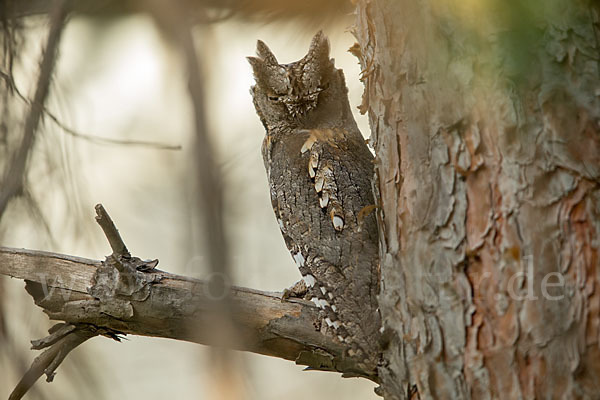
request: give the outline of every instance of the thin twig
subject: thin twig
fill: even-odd
[[[88,134],[78,132],[73,129],[68,127],[53,114],[44,107],[44,114],[48,117],[64,132],[76,138],[84,140],[93,143],[102,144],[119,145],[143,147],[162,150],[182,150],[182,145],[171,145],[162,143],[137,140],[119,139],[109,138]]]
[[[91,143],[99,144],[114,145],[136,146],[162,150],[182,150],[182,145],[171,145],[163,143],[137,140],[128,140],[124,139],[108,138],[79,132],[68,126],[63,122],[52,112],[46,107],[42,105],[42,113],[47,117],[65,133],[70,135],[78,139],[82,139]],[[26,104],[31,106],[33,102],[22,94],[9,74],[0,71],[0,78],[4,79],[17,96],[20,99]]]

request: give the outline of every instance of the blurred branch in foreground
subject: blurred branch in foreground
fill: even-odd
[[[34,96],[29,113],[25,121],[23,134],[19,145],[5,169],[0,192],[0,221],[10,200],[23,192],[28,158],[34,143],[36,133],[42,114],[42,109],[48,95],[51,78],[56,60],[60,40],[68,13],[64,0],[49,3],[54,7],[50,20],[50,30],[41,62],[39,75]]]
[[[172,7],[175,2],[178,8],[186,9],[190,17],[194,18],[194,11],[199,10],[195,17],[204,18],[206,9],[211,10],[214,15],[212,19],[219,20],[233,15],[245,19],[275,20],[280,19],[305,18],[313,21],[326,18],[346,16],[354,10],[351,0],[334,0],[324,1],[316,0],[294,1],[268,0],[179,0],[167,3]],[[75,12],[88,15],[122,16],[134,13],[147,11],[147,3],[143,1],[131,0],[126,1],[108,0],[97,1],[83,0],[68,0],[67,4]],[[52,2],[36,0],[21,0],[19,1],[9,1],[6,10],[8,17],[20,17],[39,14],[48,14],[52,8]]]
[[[194,140],[191,173],[192,185],[195,189],[194,197],[196,205],[193,210],[199,214],[199,226],[208,257],[211,279],[206,283],[218,294],[209,305],[213,311],[213,322],[202,329],[211,337],[210,342],[214,344],[211,350],[211,359],[210,378],[214,392],[211,397],[217,400],[235,399],[240,400],[246,398],[243,379],[234,379],[242,376],[242,363],[234,361],[236,356],[228,350],[242,340],[237,334],[236,322],[232,316],[236,313],[227,285],[232,281],[229,265],[229,247],[227,242],[223,214],[223,181],[220,170],[215,160],[216,156],[208,126],[205,103],[205,82],[202,69],[201,57],[210,53],[195,42],[193,33],[195,18],[190,16],[189,9],[180,2],[167,5],[163,2],[157,0],[147,2],[149,11],[157,25],[166,36],[172,38],[177,46],[188,81],[188,93],[193,112]],[[207,21],[212,19],[207,10],[203,10],[208,13],[199,20]],[[197,14],[203,11],[201,7],[196,9]]]

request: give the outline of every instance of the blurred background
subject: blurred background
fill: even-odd
[[[212,273],[207,237],[197,180],[201,154],[196,143],[198,109],[190,99],[188,65],[171,19],[160,20],[161,7],[146,11],[142,9],[123,10],[107,5],[107,9],[77,10],[65,22],[45,106],[48,113],[39,122],[23,174],[23,190],[11,197],[0,215],[0,245],[50,251],[100,260],[112,251],[94,219],[94,205],[101,202],[112,216],[132,254],[144,258],[159,258],[161,270],[204,279]],[[355,42],[350,30],[353,20],[351,2],[333,1],[325,6],[311,1],[302,6],[231,7],[217,10],[207,8],[190,24],[202,85],[202,125],[211,144],[212,163],[222,191],[221,209],[230,278],[235,285],[278,292],[301,278],[284,244],[270,205],[267,182],[260,151],[264,130],[254,110],[249,92],[253,78],[245,57],[254,54],[257,39],[265,40],[281,63],[296,61],[306,53],[310,39],[319,28],[328,35],[336,65],[344,70],[355,115],[363,134],[368,137],[368,120],[356,111],[362,92],[357,59],[346,51]],[[290,362],[248,353],[234,355],[229,376],[215,378],[210,348],[172,340],[128,336],[122,344],[98,336],[74,351],[60,367],[52,385],[40,379],[26,399],[160,399],[164,398],[191,399],[245,398],[250,399],[293,399],[320,398],[375,399],[373,382],[357,379],[342,379],[338,373],[308,372]],[[2,83],[0,87],[0,165],[6,181],[10,160],[19,144],[40,73],[40,61],[48,35],[52,3],[24,1],[12,9],[2,4]],[[43,337],[52,324],[26,293],[23,281],[0,278],[0,397],[5,399],[38,352],[29,350],[29,340]]]

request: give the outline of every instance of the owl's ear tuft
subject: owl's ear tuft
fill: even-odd
[[[264,73],[265,67],[264,62],[260,59],[256,57],[252,57],[250,56],[246,58],[253,69],[254,75],[257,78],[263,75]]]
[[[311,90],[317,89],[325,83],[334,69],[334,65],[329,57],[329,41],[322,31],[320,31],[313,37],[307,54],[301,61],[304,65],[305,72],[302,76],[302,81],[305,87]]]
[[[329,41],[325,34],[320,30],[313,38],[310,45],[306,58],[307,60],[323,67],[324,67],[330,64],[329,55],[330,48],[329,45]]]
[[[289,84],[289,80],[281,70],[281,68],[278,64],[272,65],[267,63],[264,59],[257,57],[246,57],[252,68],[256,82],[260,85],[265,86],[278,93],[283,93],[287,92],[287,85]]]
[[[264,42],[258,39],[257,44],[257,55],[264,61],[266,65],[271,66],[277,66],[279,65],[277,60],[275,56]]]

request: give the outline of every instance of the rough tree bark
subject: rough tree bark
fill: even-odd
[[[484,2],[384,0],[358,0],[357,8],[356,45],[353,49],[362,63],[365,88],[362,109],[369,114],[376,154],[377,186],[380,196],[382,293],[379,300],[388,342],[384,357],[388,364],[382,387],[387,399],[410,398],[416,391],[421,399],[440,398],[446,399],[597,398],[600,391],[600,305],[598,248],[600,235],[600,94],[598,34],[598,3],[583,1],[488,1]]]

